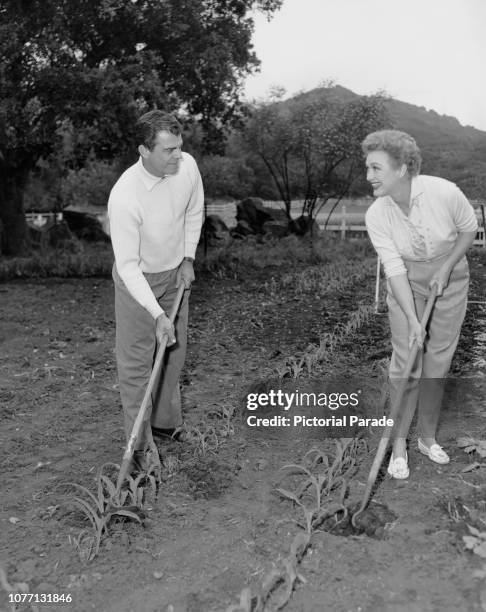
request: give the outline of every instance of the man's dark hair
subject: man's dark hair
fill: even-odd
[[[153,110],[146,113],[138,119],[136,126],[137,140],[138,144],[142,144],[151,151],[154,148],[157,135],[161,130],[177,136],[181,135],[182,126],[174,115],[158,110]]]

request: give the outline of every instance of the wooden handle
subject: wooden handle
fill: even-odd
[[[140,408],[132,429],[122,461],[117,481],[117,491],[119,491],[125,478],[132,459],[135,445],[138,439],[147,414],[148,409],[151,404],[151,394],[159,373],[167,345],[168,339],[165,335],[158,347],[152,370]],[[169,317],[172,324],[173,324],[177,315],[185,290],[185,285],[181,280],[181,284],[178,289]]]
[[[414,340],[407,360],[396,396],[390,412],[389,418],[393,420],[393,425],[387,425],[384,430],[378,446],[377,452],[371,468],[362,502],[357,512],[353,516],[352,523],[355,527],[355,519],[366,507],[369,501],[372,489],[374,485],[390,440],[395,421],[397,417],[413,366],[419,350],[419,348],[416,340]],[[437,294],[438,289],[437,284],[434,284],[431,289],[421,321],[422,330],[425,330],[433,308]]]

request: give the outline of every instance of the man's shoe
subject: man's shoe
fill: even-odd
[[[164,440],[170,439],[176,441],[180,441],[181,437],[181,432],[176,429],[178,428],[160,428],[152,426],[152,433],[153,437],[156,437],[160,439],[166,439]]]
[[[392,453],[387,471],[390,476],[395,479],[405,479],[409,477],[408,458],[407,453],[405,458],[401,457],[394,459],[393,454]]]
[[[418,442],[418,450],[423,454],[427,456],[434,462],[440,464],[448,464],[450,461],[448,454],[443,450],[441,446],[436,443],[430,446],[430,448],[425,445],[419,437]]]

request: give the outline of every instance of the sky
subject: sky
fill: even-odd
[[[486,130],[486,0],[284,0],[282,7],[269,22],[260,12],[255,14],[254,49],[261,62],[261,71],[246,80],[244,92],[249,100],[265,98],[273,86],[284,86],[288,96],[315,88],[328,79],[359,94],[371,94],[383,89],[394,98],[456,117],[463,124]]]

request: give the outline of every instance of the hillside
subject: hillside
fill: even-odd
[[[486,199],[486,132],[467,126],[462,126],[456,118],[439,114],[433,111],[394,99],[387,99],[386,105],[390,118],[390,127],[402,130],[409,133],[415,138],[421,149],[423,158],[422,172],[444,177],[457,183],[471,199]],[[360,96],[350,90],[340,86],[329,88],[319,88],[297,95],[312,99],[324,97],[346,104]]]

